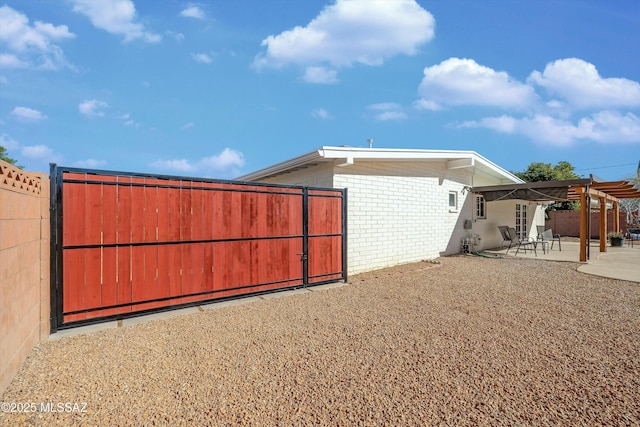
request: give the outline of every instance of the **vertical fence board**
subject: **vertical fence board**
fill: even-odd
[[[131,242],[131,194],[130,177],[119,177],[117,189],[117,241],[119,245],[117,249],[117,299],[118,304],[126,304],[131,303],[131,247],[127,245]],[[126,313],[131,312],[131,306],[118,308],[118,313]]]
[[[214,271],[213,273],[214,263],[213,259],[214,255],[214,243],[204,243],[203,246],[203,278],[202,291],[214,291]]]
[[[84,287],[85,253],[81,251],[69,251],[64,261],[65,270],[64,291],[64,312],[70,312],[85,309],[85,291]],[[84,313],[65,316],[65,321],[73,321],[82,320],[87,317]]]
[[[117,304],[116,271],[117,273],[116,258],[116,247],[103,247],[101,255],[101,297],[103,306],[111,306]],[[102,231],[101,244],[112,244],[116,243],[117,224],[117,205],[116,186],[111,184],[102,184]],[[117,309],[109,309],[93,313],[97,316],[109,316],[117,313]],[[103,177],[103,181],[115,182],[116,177],[112,176]]]
[[[165,245],[161,245],[157,247],[157,281],[158,297],[163,298],[170,296],[170,275],[169,277],[170,253],[169,246]],[[161,307],[169,305],[169,301],[157,302],[157,306]]]
[[[162,186],[167,184],[167,180],[158,180],[160,186],[157,189],[157,239],[160,243],[169,241],[169,218],[170,212],[169,193],[169,189]],[[159,299],[170,296],[170,280],[169,273],[170,269],[169,258],[169,249],[165,244],[157,245],[157,294]],[[167,301],[157,303],[158,307],[169,305]]]

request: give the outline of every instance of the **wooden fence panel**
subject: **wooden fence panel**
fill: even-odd
[[[120,318],[151,310],[255,293],[346,279],[345,190],[315,189],[293,186],[281,186],[84,170],[52,166],[52,173],[55,177],[52,199],[59,213],[52,216],[52,224],[61,238],[53,265],[54,286],[55,328],[69,327],[105,319]]]

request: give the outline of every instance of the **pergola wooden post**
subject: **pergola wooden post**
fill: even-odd
[[[612,231],[616,232],[620,231],[619,216],[619,203],[617,200],[613,202],[613,227]]]
[[[599,197],[600,207],[600,222],[599,226],[600,252],[606,252],[607,249],[606,245],[607,227],[607,206],[606,199],[603,195]]]
[[[587,218],[587,208],[588,210],[587,201],[587,194],[585,190],[580,193],[580,256],[580,262],[587,262],[587,233],[588,235],[587,226],[588,221]]]

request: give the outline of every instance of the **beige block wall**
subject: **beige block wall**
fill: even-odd
[[[0,396],[2,395],[26,357],[34,346],[48,337],[50,332],[50,263],[49,179],[47,174],[24,172],[5,162],[0,159]]]

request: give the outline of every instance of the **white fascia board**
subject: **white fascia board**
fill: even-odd
[[[475,153],[471,151],[430,150],[422,149],[392,149],[341,147],[324,146],[320,148],[319,152],[324,158],[331,159],[353,157],[355,161],[359,159],[366,160],[375,160],[386,161],[405,160],[409,161],[424,160],[446,160],[472,157]]]

